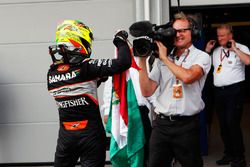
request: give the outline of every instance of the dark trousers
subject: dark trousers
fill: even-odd
[[[200,144],[199,131],[200,133],[199,124],[199,116],[197,115],[189,118],[188,119],[172,121],[168,119],[161,118],[157,116],[153,123],[153,127],[151,136],[150,141],[150,148],[149,167],[171,167],[172,160],[174,159],[178,160],[183,167],[203,167],[203,161],[200,152]]]
[[[221,137],[224,144],[224,154],[233,158],[239,158],[244,157],[244,151],[245,151],[243,142],[243,138],[241,129],[240,125],[243,109],[243,103],[242,99],[243,95],[242,91],[243,87],[243,82],[241,82],[229,86],[221,87],[216,87],[215,90],[215,95],[216,109],[218,116],[220,127]]]
[[[146,141],[144,148],[144,158],[143,167],[148,167],[149,153],[149,141],[152,129],[151,124],[149,117],[149,109],[145,106],[139,106],[141,116],[142,120],[142,122],[144,130],[145,137]]]
[[[59,136],[57,142],[57,146],[55,156],[55,161],[54,166],[57,167],[75,167],[78,160],[80,157],[80,161],[81,167],[104,167],[105,165],[106,149],[105,150],[106,139],[106,135],[103,127],[102,126],[96,127],[91,127],[87,126],[87,128],[82,130],[72,131],[65,130],[63,126],[61,126],[59,130]]]

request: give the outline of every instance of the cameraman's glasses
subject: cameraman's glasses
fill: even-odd
[[[175,33],[181,33],[182,34],[186,32],[187,30],[191,30],[191,28],[186,28],[182,29],[173,29],[177,32]]]

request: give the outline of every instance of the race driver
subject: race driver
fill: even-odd
[[[106,136],[99,110],[99,106],[97,96],[97,92],[98,82],[107,77],[123,71],[129,68],[131,63],[131,59],[129,47],[127,43],[127,33],[123,31],[118,32],[115,36],[113,42],[118,51],[118,59],[90,59],[93,36],[91,29],[81,22],[77,20],[66,20],[57,26],[56,37],[56,45],[49,47],[50,54],[53,62],[48,72],[47,77],[48,90],[55,100],[59,111],[59,119],[60,125],[55,156],[54,165],[56,167],[74,167],[80,158],[81,167],[104,167],[105,163],[106,147]]]

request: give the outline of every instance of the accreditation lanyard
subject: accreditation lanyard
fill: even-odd
[[[190,51],[189,48],[187,52],[187,53],[184,57],[180,64],[181,68],[183,63],[183,61],[184,63],[189,55]],[[173,59],[175,64],[176,64],[175,61],[176,60],[178,59]]]
[[[176,78],[176,81],[174,85],[173,83],[173,98],[177,99],[181,99],[183,96],[182,84],[178,81],[180,80]],[[188,56],[190,52],[189,48],[187,53],[181,62],[180,66],[182,67],[183,62],[185,62],[185,61]],[[174,60],[175,62],[175,59]]]
[[[222,68],[222,63],[225,57],[229,57],[230,56],[230,52],[228,49],[227,53],[224,49],[222,49],[220,55],[220,63],[216,71],[216,73],[220,73]]]

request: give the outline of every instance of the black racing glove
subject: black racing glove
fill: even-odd
[[[116,47],[118,47],[127,43],[128,34],[125,30],[121,30],[117,32],[114,37],[113,42]]]

